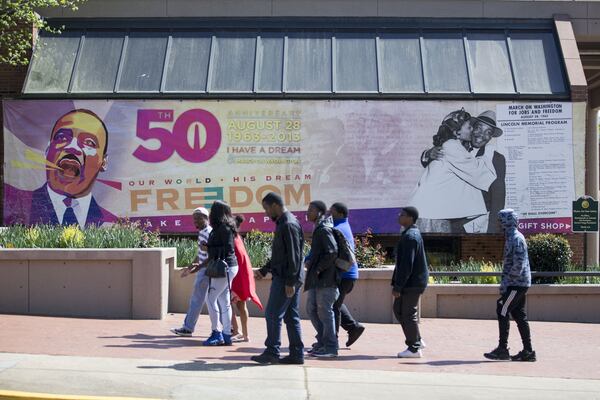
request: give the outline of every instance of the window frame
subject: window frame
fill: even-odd
[[[203,18],[197,19],[171,19],[163,21],[133,20],[94,20],[90,21],[55,19],[50,20],[51,25],[61,23],[68,26],[65,31],[69,36],[79,32],[79,43],[66,92],[33,92],[25,90],[31,76],[33,61],[29,65],[21,98],[174,98],[201,98],[330,99],[424,99],[536,99],[553,100],[570,98],[569,82],[566,73],[564,61],[554,26],[549,20],[499,20],[492,23],[481,20],[455,19],[436,20],[428,19],[370,18],[326,19],[302,18],[284,18],[278,19],[248,18],[228,19]],[[558,58],[559,74],[563,91],[518,92],[518,77],[511,40],[511,33],[527,33],[552,34],[554,50]],[[303,34],[328,37],[331,41],[331,86],[329,90],[290,90],[288,83],[289,75],[289,39]],[[73,91],[86,35],[93,33],[123,34],[123,39],[113,91]],[[468,34],[486,32],[504,34],[514,92],[476,92],[469,51]],[[205,90],[170,90],[166,88],[169,58],[172,53],[173,37],[183,32],[189,32],[209,36],[211,40]],[[469,91],[432,91],[426,72],[426,59],[424,41],[429,33],[462,36],[462,50],[465,58],[466,76]],[[216,39],[222,37],[235,37],[244,34],[254,39],[254,57],[251,90],[246,91],[228,90],[216,90],[211,88],[214,71],[214,48]],[[130,37],[145,32],[157,34],[167,40],[162,66],[159,89],[149,91],[145,90],[125,91],[119,89],[123,76]],[[348,34],[364,35],[365,38],[374,39],[376,90],[339,90],[336,67],[337,38],[342,38]],[[418,39],[422,86],[423,90],[385,90],[382,59],[383,39],[390,34],[409,34]],[[279,37],[283,39],[281,82],[280,90],[260,90],[258,86],[260,77],[259,62],[259,44],[262,38]]]
[[[182,30],[180,31],[173,31],[169,32],[167,45],[160,88],[160,93],[169,94],[204,94],[208,93],[209,74],[210,64],[213,48],[213,39],[214,35],[210,32],[205,32],[201,31],[197,32],[193,31]],[[195,34],[199,37],[205,37],[210,39],[208,59],[206,74],[206,79],[203,90],[170,90],[166,88],[168,73],[168,69],[173,43],[173,36],[182,35],[187,34]]]

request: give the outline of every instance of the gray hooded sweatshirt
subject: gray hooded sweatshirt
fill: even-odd
[[[505,242],[503,258],[503,269],[500,289],[501,293],[505,293],[508,287],[512,286],[523,287],[531,287],[531,275],[528,254],[527,243],[522,233],[518,231],[518,215],[513,209],[504,209],[499,212],[498,216],[505,233]]]

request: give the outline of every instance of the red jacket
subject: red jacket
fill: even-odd
[[[246,250],[241,236],[236,235],[234,242],[235,255],[237,259],[239,268],[237,273],[232,283],[231,290],[241,301],[251,300],[262,310],[263,306],[256,293],[255,282],[251,262]]]

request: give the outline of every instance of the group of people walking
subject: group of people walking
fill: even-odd
[[[262,201],[265,212],[276,224],[270,261],[254,273],[242,239],[238,232],[244,217],[232,215],[231,209],[224,201],[213,202],[210,212],[204,208],[197,208],[193,214],[194,223],[198,231],[198,254],[194,263],[182,272],[182,277],[197,273],[187,314],[181,327],[170,329],[175,334],[181,336],[192,336],[201,310],[206,302],[211,322],[211,335],[202,343],[207,346],[230,345],[237,341],[249,341],[246,301],[252,300],[259,308],[263,308],[255,290],[255,279],[261,279],[269,273],[273,276],[269,299],[265,312],[267,328],[266,350],[262,355],[254,357],[260,363],[302,363],[304,359],[304,346],[301,333],[299,305],[302,286],[308,294],[308,312],[317,332],[316,341],[308,352],[316,357],[336,357],[338,349],[338,334],[340,327],[349,333],[345,346],[350,346],[364,333],[365,327],[356,321],[343,303],[345,296],[351,292],[358,277],[358,266],[355,262],[347,271],[339,271],[335,264],[338,249],[332,230],[334,226],[342,232],[349,246],[354,250],[353,236],[348,220],[348,209],[343,203],[336,203],[329,210],[322,201],[311,202],[308,213],[309,220],[315,223],[311,249],[307,257],[303,255],[304,235],[301,227],[295,216],[286,209],[280,196],[270,192]],[[206,273],[209,260],[222,259],[227,265],[227,275],[220,278],[209,277]],[[279,357],[281,322],[286,322],[290,339],[290,356],[285,359]],[[238,333],[235,315],[232,311],[232,302],[237,303],[241,319],[242,335]]]
[[[181,273],[181,277],[197,273],[187,313],[182,327],[171,329],[174,334],[181,336],[191,336],[194,331],[198,318],[206,302],[211,322],[211,335],[203,344],[209,346],[230,345],[234,342],[249,341],[247,324],[248,320],[247,301],[252,300],[260,309],[264,308],[256,294],[251,263],[238,229],[244,220],[242,216],[233,216],[229,205],[220,201],[214,201],[210,212],[205,208],[201,207],[194,210],[193,217],[195,226],[198,230],[198,253],[195,261]],[[208,261],[221,258],[227,265],[224,277],[210,277],[206,274]],[[239,313],[242,330],[241,335],[231,306],[232,302],[236,304]]]
[[[172,330],[177,335],[191,337],[204,302],[208,305],[211,324],[211,335],[203,344],[208,346],[229,345],[236,341],[248,341],[246,300],[252,300],[262,309],[262,304],[256,295],[254,279],[263,279],[269,272],[272,277],[269,297],[265,310],[267,333],[264,352],[250,358],[259,364],[303,364],[306,355],[321,358],[338,357],[340,327],[348,332],[347,347],[351,346],[365,332],[365,327],[354,319],[344,303],[345,297],[351,292],[358,277],[358,267],[355,262],[348,270],[339,268],[340,247],[346,246],[354,251],[354,241],[348,220],[349,209],[342,203],[334,203],[329,209],[323,201],[315,200],[308,205],[307,218],[314,226],[309,254],[303,256],[304,235],[301,225],[293,214],[287,210],[280,195],[270,192],[262,200],[262,206],[266,214],[275,224],[270,261],[254,272],[238,230],[243,219],[232,215],[230,206],[221,201],[214,202],[209,213],[205,208],[197,208],[193,214],[195,225],[199,231],[198,240],[199,247],[197,260],[191,267],[183,271],[182,276],[198,273],[183,326]],[[501,210],[498,217],[506,236],[504,252],[504,268],[497,309],[499,328],[499,345],[484,357],[496,360],[535,361],[536,355],[531,345],[530,331],[525,310],[527,289],[532,285],[525,239],[517,229],[519,217],[512,209]],[[397,217],[402,231],[396,250],[396,263],[391,282],[394,314],[403,329],[407,348],[396,355],[400,358],[421,358],[426,345],[420,333],[418,322],[419,301],[427,286],[429,279],[428,266],[422,236],[416,224],[420,216],[416,207],[403,207]],[[299,305],[302,290],[307,294],[307,313],[316,333],[315,342],[305,348],[302,338]],[[509,315],[516,320],[523,343],[523,351],[511,357],[508,350]],[[227,272],[224,277],[207,277],[206,268],[210,260],[225,260]],[[289,341],[289,354],[281,358],[281,323],[285,323]],[[237,302],[241,318],[242,334],[237,331],[231,301]]]

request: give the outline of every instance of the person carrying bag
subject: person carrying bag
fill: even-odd
[[[207,303],[211,324],[211,336],[202,344],[207,346],[232,345],[231,335],[232,329],[231,324],[232,312],[230,298],[231,298],[230,283],[238,272],[238,265],[234,249],[234,239],[237,234],[237,227],[228,204],[221,201],[215,201],[210,210],[209,221],[213,228],[206,245],[209,256],[209,262],[206,273],[210,278]]]
[[[206,275],[210,278],[221,278],[226,277],[227,273],[228,266],[225,260],[224,261],[220,255],[215,258],[209,260],[206,270]]]

